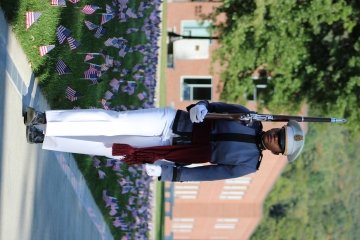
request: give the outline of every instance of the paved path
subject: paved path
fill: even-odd
[[[83,178],[70,154],[47,151],[42,151],[40,145],[26,143],[25,134],[25,129],[21,115],[23,105],[30,105],[42,110],[47,109],[47,105],[39,90],[26,58],[13,34],[8,28],[3,13],[0,8],[0,140],[0,240],[25,240],[29,239],[38,240],[70,240],[113,239],[85,183]]]

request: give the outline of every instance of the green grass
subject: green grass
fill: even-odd
[[[49,0],[2,0],[0,3],[12,28],[21,44],[44,93],[52,109],[70,109],[76,107],[86,108],[93,107],[101,107],[100,101],[103,97],[105,92],[110,89],[108,84],[111,79],[116,78],[126,82],[132,80],[132,74],[125,74],[120,76],[117,72],[107,71],[101,76],[102,82],[92,86],[90,81],[82,79],[84,71],[90,66],[83,61],[85,56],[81,53],[92,52],[98,52],[103,48],[110,55],[121,61],[121,69],[130,69],[135,65],[143,62],[143,56],[136,52],[127,54],[124,58],[118,57],[119,49],[105,46],[104,41],[110,37],[123,37],[128,41],[128,45],[133,46],[140,44],[146,44],[148,41],[144,33],[140,31],[132,34],[126,34],[126,30],[131,27],[142,27],[144,19],[133,19],[125,23],[119,23],[117,17],[104,25],[107,31],[104,37],[97,39],[93,36],[95,31],[88,30],[84,24],[85,19],[99,25],[101,16],[97,13],[105,12],[105,3],[111,5],[112,1],[92,0],[83,0],[75,6],[67,1],[68,8],[52,7]],[[141,206],[149,201],[146,196],[148,189],[144,186],[139,186],[135,184],[142,173],[141,169],[136,169],[135,173],[130,174],[128,166],[122,165],[120,172],[116,172],[105,166],[106,158],[99,158],[102,165],[100,169],[106,173],[105,179],[99,180],[98,169],[94,168],[92,159],[88,156],[82,155],[75,155],[77,163],[85,178],[92,193],[106,220],[115,239],[119,239],[127,233],[112,226],[113,217],[109,216],[109,209],[105,208],[102,196],[104,188],[113,196],[117,197],[120,206],[124,221],[131,226],[134,226],[132,233],[138,228],[143,228],[148,226],[137,223],[126,207],[131,194],[123,194],[117,182],[120,179],[129,177],[133,187],[138,191],[137,205]],[[147,90],[140,81],[133,96],[119,91],[110,102],[114,106],[121,105],[136,109],[142,106],[143,102],[137,98],[136,94]],[[71,30],[71,36],[80,42],[80,46],[75,50],[71,51],[67,43],[59,44],[56,37],[56,29],[60,24]],[[156,203],[160,206],[156,212],[157,234],[157,239],[162,238],[163,226],[163,200],[162,183],[157,183]],[[162,60],[160,86],[160,106],[165,106],[165,89],[164,66],[166,66],[166,45],[163,38],[162,43],[165,48],[161,53]],[[41,12],[42,16],[27,30],[25,30],[25,11],[32,11]],[[58,59],[62,59],[71,69],[71,74],[59,76],[54,68]],[[77,101],[71,102],[65,98],[65,90],[68,85],[77,91],[82,96]],[[80,8],[86,4],[95,4],[103,8],[92,15],[86,15],[80,12]],[[40,57],[38,48],[42,45],[51,45],[56,45],[55,49],[50,52],[44,57]],[[127,5],[132,8],[137,8],[142,0],[131,0]],[[99,65],[105,61],[100,57],[91,62]],[[144,15],[149,15],[152,9],[147,9]]]
[[[91,86],[89,80],[81,79],[85,70],[89,68],[88,64],[83,62],[85,56],[80,53],[93,52],[98,52],[102,49],[106,49],[109,55],[114,56],[118,56],[118,49],[111,47],[105,47],[104,42],[107,38],[116,36],[126,38],[130,46],[148,43],[144,33],[140,32],[129,34],[124,33],[128,27],[141,27],[144,19],[132,20],[126,23],[119,23],[115,18],[104,25],[107,30],[105,36],[99,39],[94,38],[94,31],[88,30],[84,24],[85,19],[91,21],[98,25],[100,21],[100,15],[96,13],[104,12],[104,10],[98,10],[94,15],[86,15],[81,13],[79,8],[75,8],[69,3],[67,8],[55,7],[51,7],[48,0],[36,0],[24,1],[19,2],[18,11],[13,13],[7,0],[2,4],[12,25],[13,29],[22,45],[32,67],[50,104],[54,108],[72,108],[77,106],[86,107],[101,107],[100,101],[105,92],[108,90],[108,83],[114,77],[118,78],[119,74],[108,71],[100,78],[104,81],[95,86]],[[75,50],[71,51],[67,43],[59,44],[55,34],[56,29],[59,24],[69,28],[72,32],[71,36],[82,44]],[[116,95],[112,101],[112,105],[122,104],[139,106],[141,103],[136,97],[121,92]],[[142,56],[138,53],[129,53],[123,58],[118,58],[122,63],[122,68],[129,68],[142,61]],[[40,11],[42,15],[26,32],[25,28],[25,11]],[[77,102],[71,102],[64,99],[65,88],[69,86],[79,92],[82,97]],[[72,73],[60,76],[55,72],[55,65],[58,59],[62,59],[71,69]],[[42,45],[56,44],[56,48],[44,57],[40,57],[38,47]],[[81,4],[89,3],[96,4],[100,6],[104,5],[103,1],[97,0],[92,1],[81,1]],[[137,7],[140,1],[138,0],[129,2],[131,7]],[[124,81],[132,80],[132,76],[129,74],[122,77]],[[137,87],[137,92],[141,92],[146,89],[141,85]],[[92,63],[101,64],[103,60],[99,58]]]
[[[162,107],[166,106],[166,76],[165,72],[167,67],[167,45],[166,41],[167,31],[166,27],[167,25],[166,19],[167,13],[167,6],[166,2],[163,2],[162,15],[162,29],[161,36],[162,34],[161,43],[161,58],[159,88],[159,106]],[[164,210],[165,206],[164,193],[164,183],[157,181],[156,184],[156,200],[155,223],[155,239],[160,240],[164,238],[165,228],[165,221]]]
[[[167,5],[165,1],[163,2],[162,23],[162,29],[161,34],[162,38],[161,39],[161,53],[160,51],[161,57],[160,74],[160,78],[159,82],[160,86],[159,95],[160,95],[159,106],[162,107],[166,106],[166,72],[165,72],[167,68],[167,18],[166,20],[167,14]]]
[[[156,182],[156,194],[157,192],[156,198],[155,205],[156,203],[155,220],[155,232],[154,239],[159,240],[164,239],[165,227],[165,218],[164,189],[164,183],[160,182]]]

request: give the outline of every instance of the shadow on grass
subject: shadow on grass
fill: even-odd
[[[1,0],[0,2],[0,6],[3,10],[5,12],[5,16],[6,16],[8,22],[11,23],[15,21],[18,15],[19,11],[19,0]]]

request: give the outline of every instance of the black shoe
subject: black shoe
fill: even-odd
[[[27,109],[23,116],[24,116],[24,124],[27,126],[41,124],[46,124],[46,117],[45,113],[37,111],[34,110],[36,109],[29,107],[27,107]]]
[[[26,134],[27,142],[30,143],[43,143],[44,139],[44,135],[42,130],[39,129],[34,126],[27,126],[26,129]]]

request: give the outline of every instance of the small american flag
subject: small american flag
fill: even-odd
[[[114,11],[110,5],[106,4],[106,13],[110,14],[114,13]]]
[[[101,71],[105,72],[106,71],[109,69],[109,66],[105,65],[107,64],[102,64],[101,67]]]
[[[106,99],[102,99],[101,102],[102,105],[105,110],[109,110],[109,107]]]
[[[41,15],[41,13],[39,12],[26,12],[26,29],[28,29],[34,22],[38,20],[38,19]]]
[[[80,43],[73,38],[72,37],[68,37],[67,39],[70,49],[73,50],[77,48],[80,44]]]
[[[84,62],[94,59],[94,54],[90,53],[87,53],[85,57]]]
[[[72,102],[78,99],[79,95],[75,90],[68,86],[66,89],[65,94],[66,98],[70,100]]]
[[[97,28],[95,35],[94,33],[95,38],[100,38],[101,37],[106,33],[106,29],[102,26],[100,26],[99,28],[98,26],[98,30]]]
[[[128,28],[126,32],[128,34],[134,33],[139,31],[139,29],[137,28]]]
[[[117,46],[119,42],[117,38],[114,37],[112,38],[107,39],[104,43],[105,46]]]
[[[98,71],[102,70],[101,69],[101,65],[96,64],[92,63],[90,63],[90,69],[94,69]]]
[[[105,93],[104,98],[107,100],[111,99],[113,96],[114,95],[111,91],[107,90]]]
[[[70,2],[74,4],[78,3],[80,0],[67,0]]]
[[[39,48],[40,56],[44,56],[45,55],[53,49],[55,48],[55,45],[48,45],[46,46],[40,46]]]
[[[51,5],[54,6],[59,6],[66,7],[66,3],[65,0],[51,0]]]
[[[114,58],[108,55],[106,55],[105,58],[105,64],[108,66],[112,67],[114,63]]]
[[[101,8],[95,5],[85,5],[81,11],[85,14],[89,14],[88,15],[92,14],[97,10]]]
[[[104,24],[114,18],[114,14],[111,14],[103,13],[101,19],[101,25]]]
[[[59,75],[67,74],[71,72],[70,68],[65,64],[63,60],[60,59],[60,61],[59,59],[56,65],[56,69]]]
[[[146,96],[146,93],[144,92],[140,92],[142,93],[137,94],[138,99],[142,101],[142,99],[143,101]]]
[[[59,43],[62,44],[66,39],[66,38],[70,36],[71,32],[70,30],[65,27],[61,25],[57,28],[57,33],[56,33]]]
[[[89,30],[93,30],[97,28],[99,26],[89,21],[85,20],[85,24]]]
[[[96,69],[92,68],[90,68],[84,72],[84,79],[96,79],[98,78],[98,74]]]
[[[115,78],[113,78],[110,82],[109,85],[113,88],[111,89],[115,92],[117,92],[120,86],[120,81]]]
[[[128,8],[126,11],[126,15],[130,18],[137,19],[135,18],[139,18],[138,17],[131,8]]]

